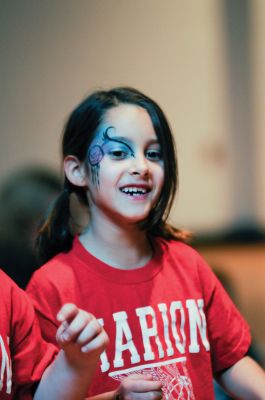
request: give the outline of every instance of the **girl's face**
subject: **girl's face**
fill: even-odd
[[[91,218],[101,215],[113,219],[131,223],[139,222],[146,218],[156,203],[161,192],[164,180],[164,166],[161,157],[161,150],[149,115],[145,109],[134,105],[122,104],[107,111],[105,117],[95,138],[90,145],[88,152],[89,175],[88,182],[88,194],[91,214]]]

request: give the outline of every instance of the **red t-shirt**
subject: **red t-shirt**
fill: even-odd
[[[32,399],[31,391],[33,384],[39,381],[45,369],[52,360],[57,352],[55,347],[44,342],[41,335],[37,319],[36,319],[33,306],[25,292],[18,287],[4,272],[0,270],[0,298],[1,306],[0,329],[0,400],[12,399],[21,400]]]
[[[250,343],[250,338],[248,326],[209,267],[195,250],[183,243],[158,239],[154,242],[155,252],[152,260],[142,267],[131,270],[122,270],[111,267],[93,256],[83,247],[78,238],[75,238],[72,250],[68,253],[62,253],[56,256],[34,274],[27,290],[33,300],[44,336],[49,341],[53,341],[57,327],[56,314],[61,305],[66,302],[71,302],[95,315],[100,321],[110,337],[110,344],[101,357],[97,373],[89,391],[89,395],[94,395],[118,388],[120,380],[131,374],[152,374],[153,379],[163,381],[164,399],[184,399],[209,400],[214,398],[212,380],[213,374],[231,366],[245,355]]]

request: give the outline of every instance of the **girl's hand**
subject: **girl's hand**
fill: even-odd
[[[80,309],[73,304],[68,303],[62,307],[57,315],[57,319],[61,324],[57,331],[56,337],[58,345],[63,349],[68,360],[72,364],[79,367],[82,366],[86,367],[87,364],[93,362],[91,361],[97,362],[101,353],[105,350],[109,340],[107,335],[103,328],[92,314]]]
[[[115,395],[115,399],[128,400],[159,400],[163,398],[162,387],[162,383],[158,381],[153,381],[152,376],[150,375],[140,375],[134,374],[123,380],[118,390]]]

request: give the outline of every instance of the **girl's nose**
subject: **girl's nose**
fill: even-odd
[[[149,175],[149,166],[148,161],[144,155],[137,155],[139,156],[134,156],[136,157],[132,159],[132,164],[130,167],[130,172],[132,175],[136,175],[145,176]]]

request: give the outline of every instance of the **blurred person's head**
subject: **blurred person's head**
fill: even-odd
[[[15,171],[6,176],[0,187],[0,232],[4,230],[6,234],[14,235],[24,241],[28,241],[33,243],[37,228],[50,203],[51,203],[61,190],[61,180],[57,173],[50,168],[39,166],[27,166]]]
[[[24,288],[29,280],[34,270],[38,268],[40,264],[35,247],[35,240],[40,223],[45,215],[49,206],[61,190],[61,179],[52,169],[40,166],[31,166],[21,168],[9,174],[0,185],[0,263],[1,267],[20,287]]]

